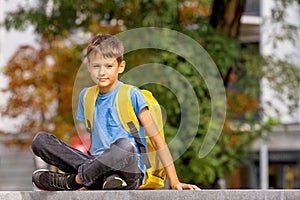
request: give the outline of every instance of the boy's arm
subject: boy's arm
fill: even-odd
[[[147,135],[150,139],[153,146],[156,150],[162,163],[164,167],[169,180],[170,185],[172,189],[179,190],[187,189],[192,190],[196,190],[200,189],[197,186],[190,184],[181,183],[178,178],[177,175],[175,167],[173,163],[173,160],[168,147],[165,141],[159,132],[159,130],[155,124],[148,109],[144,108],[140,113],[138,117],[140,121],[145,129]]]

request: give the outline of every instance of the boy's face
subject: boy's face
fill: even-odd
[[[90,60],[88,64],[88,70],[90,73],[92,79],[99,87],[101,95],[109,92],[114,89],[118,82],[118,74],[122,73],[124,71],[125,67],[125,61],[122,61],[119,65],[116,58],[104,58],[103,56],[99,55],[95,55],[90,57]]]

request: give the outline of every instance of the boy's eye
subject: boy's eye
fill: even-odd
[[[113,68],[113,65],[111,64],[103,65],[95,64],[91,66],[94,68],[100,68],[101,66],[107,69]]]

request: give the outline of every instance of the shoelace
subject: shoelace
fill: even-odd
[[[68,189],[72,189],[68,187],[68,185],[67,180],[70,175],[58,174],[50,173],[50,185],[57,188],[65,190]]]

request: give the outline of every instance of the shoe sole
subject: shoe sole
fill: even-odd
[[[118,177],[114,177],[114,178],[105,182],[103,186],[103,190],[110,190],[121,189],[127,186],[126,182],[120,178]]]
[[[46,169],[39,169],[37,170],[36,170],[32,173],[35,174],[39,172],[41,172],[50,171]]]

